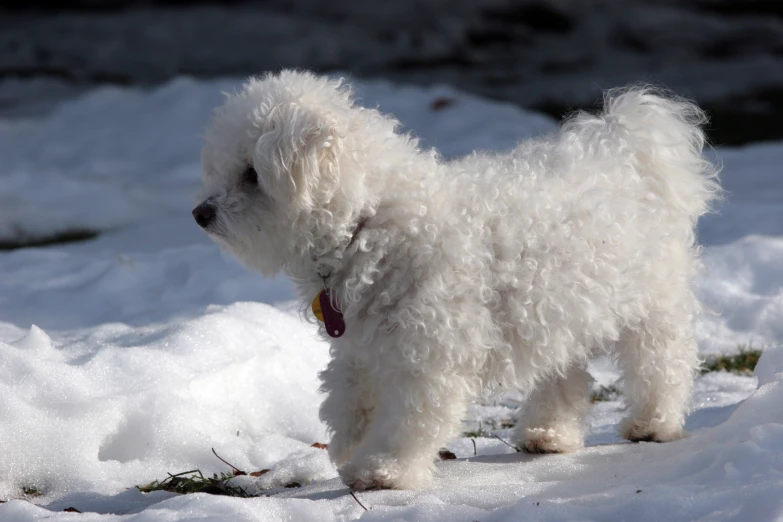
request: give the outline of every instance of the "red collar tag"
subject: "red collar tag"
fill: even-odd
[[[343,316],[340,310],[335,307],[327,292],[323,290],[316,296],[312,304],[312,309],[315,316],[318,320],[324,322],[326,331],[331,338],[338,338],[342,336],[346,329]]]

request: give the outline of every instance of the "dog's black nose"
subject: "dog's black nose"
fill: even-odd
[[[199,226],[206,229],[213,220],[215,216],[215,207],[212,205],[205,202],[199,205],[193,209],[192,214],[195,220]]]

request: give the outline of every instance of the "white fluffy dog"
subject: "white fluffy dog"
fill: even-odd
[[[702,112],[693,104],[638,88],[608,92],[602,114],[576,114],[551,137],[524,142],[505,154],[475,154],[456,162],[444,162],[434,150],[423,150],[413,136],[396,133],[398,121],[373,109],[356,106],[345,83],[303,72],[285,71],[249,81],[217,110],[208,128],[203,156],[204,201],[193,212],[200,227],[247,266],[269,276],[283,270],[298,284],[306,303],[321,294],[330,336],[344,334],[331,340],[331,361],[321,375],[326,396],[320,415],[333,434],[329,450],[344,482],[355,489],[422,487],[431,478],[436,451],[457,434],[468,400],[490,384],[532,392],[516,432],[516,443],[528,452],[567,452],[581,448],[591,380],[585,368],[589,356],[611,352],[621,368],[628,409],[620,434],[631,441],[670,441],[681,437],[698,354],[691,323],[699,309],[689,281],[699,267],[694,225],[720,191],[715,168],[703,158]]]

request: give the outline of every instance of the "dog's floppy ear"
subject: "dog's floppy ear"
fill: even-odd
[[[322,113],[295,103],[277,105],[263,120],[262,129],[263,133],[256,143],[254,154],[254,163],[259,173],[263,172],[262,179],[268,176],[275,178],[275,187],[266,187],[273,195],[302,208],[311,208],[322,198],[329,198],[336,188],[338,171],[337,160],[341,150],[342,144],[336,128],[336,122],[326,113]]]

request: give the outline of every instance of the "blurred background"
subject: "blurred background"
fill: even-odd
[[[0,114],[7,116],[36,114],[47,110],[52,104],[98,85],[155,86],[182,74],[199,78],[238,77],[289,66],[418,84],[448,83],[464,91],[511,102],[557,117],[575,108],[592,106],[606,88],[642,81],[662,84],[697,101],[712,115],[710,135],[714,144],[740,144],[783,137],[783,127],[778,123],[783,115],[783,2],[776,0],[406,0],[384,1],[334,0],[257,0],[220,2],[181,0],[2,0],[0,8]]]

